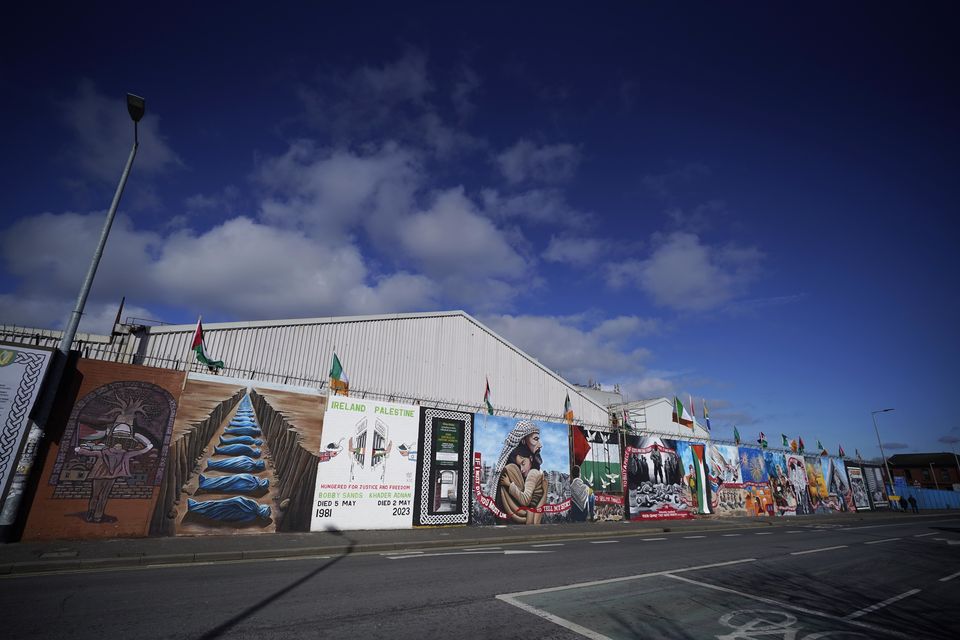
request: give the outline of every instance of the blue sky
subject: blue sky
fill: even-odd
[[[69,313],[132,140],[123,97],[128,90],[147,98],[140,149],[81,328],[105,332],[125,294],[128,315],[172,322],[267,319],[463,308],[574,382],[618,383],[630,399],[677,394],[707,399],[717,437],[730,437],[734,423],[747,440],[763,429],[774,443],[781,433],[877,456],[870,410],[896,407],[878,418],[889,452],[946,450],[960,442],[960,425],[951,410],[957,377],[956,222],[958,117],[956,10],[948,4],[785,7],[761,3],[624,6],[486,3],[480,6],[361,4],[326,8],[235,3],[216,7],[154,9],[137,17],[125,6],[20,9],[4,23],[2,88],[4,136],[0,197],[0,322],[59,328]]]

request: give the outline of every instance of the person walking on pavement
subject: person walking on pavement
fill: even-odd
[[[899,505],[902,512],[907,513],[908,513],[908,503],[905,497],[906,496],[900,496],[899,501]]]
[[[916,500],[914,496],[911,495],[908,500],[912,511],[914,512],[912,513],[919,513],[918,505]]]

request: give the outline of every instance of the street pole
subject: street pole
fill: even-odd
[[[887,473],[888,479],[890,483],[890,493],[893,493],[893,477],[890,470],[888,461],[883,450],[882,443],[879,434],[876,418],[876,413],[883,413],[893,411],[893,408],[888,408],[886,409],[873,411],[871,414],[872,417],[876,435]]]
[[[89,293],[123,192],[139,145],[138,138],[138,123],[145,111],[144,99],[127,93],[127,104],[130,115],[134,122],[134,141],[106,218],[95,252],[79,293],[76,304],[62,338],[59,349],[63,356],[67,356],[70,352]]]
[[[935,470],[931,461],[929,464],[935,485],[936,489],[939,490],[939,484],[936,477],[935,472]]]

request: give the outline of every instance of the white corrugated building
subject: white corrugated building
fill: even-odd
[[[337,352],[350,379],[351,394],[470,410],[480,410],[487,378],[491,387],[492,402],[498,414],[515,414],[561,421],[565,397],[569,394],[577,422],[593,425],[609,424],[606,408],[463,311],[441,312],[203,324],[207,354],[225,362],[224,375],[234,378],[325,389],[333,352]],[[190,350],[195,324],[153,326],[117,324],[113,336],[78,335],[74,346],[84,357],[193,371],[205,371]],[[56,347],[62,332],[3,326],[0,330],[0,340]]]

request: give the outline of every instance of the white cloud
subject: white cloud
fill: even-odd
[[[505,179],[512,185],[528,181],[555,182],[570,178],[575,172],[580,159],[579,150],[574,145],[565,143],[539,146],[528,140],[522,139],[496,157],[496,163]]]
[[[552,236],[547,248],[542,255],[544,259],[551,262],[564,263],[579,267],[587,267],[596,266],[599,258],[609,250],[610,243],[604,239],[583,237],[560,237]]]
[[[73,165],[79,167],[86,176],[111,185],[118,181],[134,140],[133,124],[128,114],[124,96],[108,97],[100,93],[89,79],[80,83],[77,94],[63,103],[60,108],[63,121],[74,138],[66,152]],[[137,174],[154,174],[181,165],[182,161],[159,132],[159,118],[150,111],[149,100],[146,114],[138,125],[140,144],[135,163]]]
[[[479,76],[469,67],[465,65],[459,69],[459,76],[454,85],[451,96],[454,107],[458,115],[462,120],[471,116],[477,107],[472,100],[472,94],[479,90],[481,82]]]
[[[716,308],[732,299],[743,291],[749,283],[757,277],[764,254],[755,247],[738,247],[731,245],[718,248],[703,244],[696,234],[676,232],[665,236],[654,236],[652,244],[656,247],[650,257],[641,261],[634,260],[611,265],[608,269],[608,283],[615,287],[634,284],[652,296],[657,304],[679,310],[700,311]]]
[[[517,220],[527,224],[553,223],[575,229],[586,228],[593,220],[593,215],[574,209],[568,204],[562,192],[554,188],[537,188],[510,194],[503,194],[492,188],[486,188],[480,191],[485,210],[493,217],[500,220]]]
[[[611,319],[589,328],[583,316],[534,316],[491,315],[482,317],[481,321],[550,368],[569,380],[582,383],[590,379],[622,379],[638,377],[643,373],[649,353],[645,348],[633,346],[634,338],[649,334],[651,321],[632,316]]]

